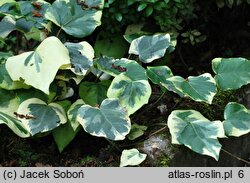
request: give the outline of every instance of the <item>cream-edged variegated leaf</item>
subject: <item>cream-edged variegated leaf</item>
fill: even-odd
[[[81,41],[83,42],[75,43],[67,42],[64,44],[66,47],[68,49],[71,61],[71,65],[70,70],[76,74],[77,75],[83,75],[83,76],[89,71],[91,66],[93,66],[94,50],[91,45],[87,42],[85,41]]]
[[[239,58],[216,58],[212,60],[212,66],[213,70],[216,74],[215,79],[219,88],[223,90],[228,90],[237,89],[246,84],[250,83],[250,60],[245,58]]]
[[[165,88],[178,94],[181,96],[187,96],[196,101],[203,102],[210,104],[212,103],[213,98],[217,92],[216,83],[213,77],[208,73],[204,73],[204,74],[197,76],[190,76],[186,79],[183,78],[179,76],[175,76],[168,78],[164,81],[160,82],[161,85],[165,87]]]
[[[24,124],[20,123],[22,122],[16,118],[15,117],[14,113],[17,109],[19,105],[19,100],[14,92],[0,89],[0,124],[4,124],[8,126],[14,133],[20,137],[24,138],[25,137],[29,137],[30,135],[30,134],[27,129],[26,129]]]
[[[67,119],[66,114],[64,110],[59,104],[53,103],[48,104],[48,105],[43,101],[37,98],[33,98],[25,100],[21,103],[17,111],[17,117],[26,127],[32,135],[49,131],[57,127],[61,124],[67,123]]]
[[[172,139],[172,143],[177,144],[183,144],[194,151],[201,154],[210,156],[218,160],[221,147],[221,145],[218,140],[218,138],[223,138],[225,137],[223,125],[221,121],[210,121],[204,117],[201,113],[193,110],[175,110],[169,115],[168,120],[168,125],[171,135]]]
[[[129,115],[133,114],[135,112],[143,106],[143,105],[148,103],[151,93],[151,87],[148,81],[149,80],[137,80],[135,81],[131,79],[124,74],[123,73],[121,74],[116,76],[112,82],[108,90],[107,95],[110,98],[118,98],[121,105],[127,109]]]
[[[226,135],[240,137],[238,136],[244,135],[250,132],[250,110],[248,110],[245,106],[235,102],[231,102],[227,104],[225,108],[224,115],[225,120],[223,122],[224,127]]]
[[[82,99],[78,99],[77,101],[72,104],[67,112],[67,117],[68,115],[69,122],[73,130],[76,131],[76,130],[80,125],[80,124],[77,120],[78,110],[81,106],[85,104],[85,103]]]
[[[27,52],[21,54],[16,56],[9,57],[6,62],[6,68],[12,80],[15,81],[23,79],[25,84],[30,85],[42,91],[47,94],[49,94],[49,87],[55,77],[57,72],[61,66],[65,65],[70,63],[69,53],[67,49],[61,42],[58,38],[54,37],[48,37],[39,45],[35,51]]]
[[[143,153],[140,153],[137,149],[133,148],[133,149],[126,150],[126,149],[122,151],[122,154],[120,160],[120,167],[130,166],[134,166],[138,165],[143,162],[146,158],[147,155]]]
[[[78,112],[77,121],[83,126],[84,130],[94,136],[103,137],[107,138],[111,140],[121,140],[125,139],[125,137],[129,132],[131,128],[131,123],[129,117],[127,113],[124,109],[119,103],[120,102],[116,99],[105,99],[101,104],[99,108],[98,107],[94,107],[87,105],[83,105],[79,108]]]
[[[30,98],[35,98],[33,97],[39,98],[42,100],[46,101],[48,100],[48,96],[47,96],[42,92],[33,88],[32,89],[22,90],[18,90],[12,91],[8,90],[0,89],[0,124],[4,124],[8,126],[14,133],[23,138],[31,136],[28,129],[27,130],[26,125],[21,122],[19,117],[17,115],[17,111],[19,107],[20,104],[24,101]]]
[[[170,45],[170,36],[167,32],[167,34],[158,34],[146,36],[142,36],[133,40],[131,43],[129,50],[129,53],[139,55],[140,60],[145,63],[149,63],[164,56],[166,51]]]
[[[78,2],[80,0],[55,0],[51,6],[48,9],[45,14],[45,18],[51,21],[62,29],[68,34],[73,36],[79,38],[85,37],[91,34],[95,29],[95,28],[101,24],[101,20],[102,12],[101,10],[104,4],[104,0],[98,0],[82,2],[91,7],[93,6],[98,8],[85,8],[81,6]]]

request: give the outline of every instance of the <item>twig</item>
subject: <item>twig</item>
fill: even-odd
[[[189,69],[189,67],[183,58],[180,52],[180,49],[177,49],[178,54],[181,61],[186,68]]]
[[[163,126],[165,127],[161,128],[158,130],[149,135],[148,135],[146,139],[147,139],[165,130],[166,128],[167,130],[167,126]]]
[[[120,152],[121,152],[121,150],[115,143],[110,140],[106,138],[106,139],[114,148]]]
[[[240,161],[241,161],[250,165],[250,162],[239,157],[238,157],[235,155],[229,152],[222,148],[221,149],[222,151],[231,156],[239,160]]]
[[[56,36],[56,37],[60,37],[59,36],[61,32],[62,28],[60,28]]]

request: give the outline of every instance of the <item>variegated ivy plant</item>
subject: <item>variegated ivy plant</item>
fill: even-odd
[[[92,33],[101,23],[101,17],[104,0],[93,1],[86,9],[82,7],[80,1],[70,0],[57,0],[52,4],[39,0],[35,1],[41,6],[40,16],[35,16],[34,12],[40,10],[32,5],[32,1],[23,1],[5,0],[0,2],[0,12],[4,17],[1,22],[0,37],[6,38],[11,31],[26,27],[24,34],[42,42],[33,50],[16,55],[0,52],[0,124],[5,124],[16,134],[24,139],[40,133],[51,132],[61,152],[70,143],[81,128],[92,135],[113,140],[124,140],[131,130],[131,122],[129,116],[133,114],[149,101],[151,94],[151,86],[149,81],[179,95],[181,97],[188,97],[196,101],[211,104],[218,88],[225,90],[237,89],[244,85],[250,83],[250,61],[244,58],[215,58],[212,62],[214,77],[209,73],[205,73],[198,76],[183,77],[174,75],[168,66],[154,66],[142,67],[139,61],[145,64],[149,64],[162,57],[174,48],[174,43],[166,33],[133,37],[129,49],[129,53],[139,56],[137,61],[126,58],[114,58],[106,56],[95,57],[95,50],[88,42],[82,41],[77,43],[63,42],[56,36],[44,37],[43,31],[52,25],[59,27],[59,34],[62,30],[67,34],[79,38],[83,38]],[[172,144],[183,144],[198,153],[210,156],[218,160],[221,146],[217,138],[224,138],[228,136],[240,136],[250,132],[250,111],[240,104],[236,103],[229,103],[225,109],[223,121],[209,121],[200,112],[193,110],[174,110],[168,117],[168,125],[172,138]],[[134,149],[123,151],[120,166],[135,165],[140,163],[147,157]],[[72,102],[71,96],[76,92],[68,83],[72,79],[78,87],[79,97]],[[91,73],[97,76],[98,82],[89,82],[83,78]],[[14,12],[13,6],[17,7]]]

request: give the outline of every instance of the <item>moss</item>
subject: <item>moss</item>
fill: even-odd
[[[180,103],[174,110],[178,110],[176,109],[183,110],[188,110],[192,109],[200,112],[202,115],[210,120],[222,120],[224,119],[223,114],[224,116],[224,109],[225,107],[229,102],[238,101],[235,94],[236,94],[237,91],[222,91],[220,89],[214,97],[212,104],[208,104],[203,102],[196,102],[189,98],[184,98]]]
[[[164,157],[160,157],[157,164],[159,167],[168,167],[169,166],[169,162],[171,159],[171,158],[167,156],[162,156]]]

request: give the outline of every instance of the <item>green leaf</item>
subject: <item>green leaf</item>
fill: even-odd
[[[15,31],[15,27],[16,23],[15,19],[12,19],[14,18],[10,16],[6,16],[1,20],[0,25],[0,37],[2,38],[6,38],[14,29]]]
[[[120,161],[120,167],[130,166],[134,166],[138,165],[143,162],[146,158],[147,155],[139,152],[137,149],[133,148],[134,149],[127,150],[123,150],[122,153]]]
[[[114,78],[108,90],[107,95],[110,98],[118,98],[122,106],[125,107],[128,112],[129,116],[135,112],[143,106],[143,105],[148,103],[151,93],[151,88],[149,82],[146,80],[136,80],[136,81],[131,79],[124,74],[120,74]]]
[[[246,109],[243,105],[233,102],[230,103],[229,102],[225,108],[224,115],[224,119],[223,123],[226,135],[240,137],[238,136],[244,135],[250,132],[250,110]]]
[[[157,35],[147,36],[142,36],[138,38],[133,40],[130,46],[129,51],[130,54],[134,54],[139,55],[140,60],[145,63],[149,63],[164,56],[167,49],[170,45],[170,35],[168,34],[155,34]]]
[[[77,101],[72,104],[67,112],[67,116],[68,116],[69,123],[74,131],[76,131],[80,125],[80,124],[77,120],[78,110],[81,106],[85,104],[85,102],[83,100],[79,99]]]
[[[23,79],[25,84],[30,85],[42,91],[47,94],[49,94],[49,87],[55,77],[58,70],[62,65],[66,64],[70,64],[70,60],[68,51],[58,38],[54,37],[49,37],[42,42],[37,48],[36,51],[26,52],[19,55],[8,58],[6,62],[6,68],[12,80],[17,81],[21,78]]]
[[[73,130],[72,127],[69,122],[67,123],[62,125],[58,127],[52,131],[53,137],[58,147],[60,153],[61,152],[69,145],[69,144],[75,137],[79,131],[80,129],[81,128],[77,128],[77,130]]]
[[[137,11],[141,11],[145,9],[147,6],[147,4],[145,3],[143,3],[139,5],[137,9]]]
[[[116,58],[120,58],[127,54],[128,48],[128,44],[121,35],[112,35],[112,38],[109,33],[102,31],[98,34],[98,35],[94,45],[95,55],[97,57],[99,57],[103,55]]]
[[[215,79],[219,87],[223,90],[237,89],[246,84],[250,83],[250,62],[248,59],[242,58],[216,58],[212,60],[212,66],[213,70],[216,74]]]
[[[203,116],[199,112],[192,110],[175,110],[169,115],[168,120],[168,125],[171,135],[172,139],[172,143],[177,144],[183,144],[197,153],[207,155],[212,157],[218,160],[221,146],[217,138],[221,138],[225,137],[222,123],[219,121],[210,121]]]
[[[122,14],[118,12],[115,14],[116,21],[117,20],[119,22],[121,22],[123,18]]]
[[[214,97],[217,91],[215,80],[213,78],[209,73],[206,73],[199,76],[193,77],[195,76],[191,76],[186,79],[182,78],[183,77],[177,76],[171,77],[160,83],[163,86],[169,90],[174,92],[180,95],[180,96],[184,95],[188,96],[193,100],[201,102],[202,101],[211,104]]]
[[[67,42],[64,44],[68,50],[71,61],[71,71],[78,75],[86,75],[86,74],[89,70],[92,65],[93,67],[94,50],[91,45],[87,42],[85,41],[84,41],[77,43],[73,43]]]
[[[133,140],[143,135],[145,133],[143,132],[147,130],[147,126],[139,125],[135,123],[133,124],[132,124],[130,132],[127,136],[129,140]]]
[[[91,9],[82,9],[80,5],[78,5],[76,0],[56,0],[47,11],[45,15],[45,19],[46,18],[54,23],[58,26],[62,28],[66,33],[75,37],[81,38],[91,34],[95,29],[95,28],[101,24],[100,20],[102,15],[102,11],[101,10]],[[97,0],[96,3],[100,8],[104,5],[104,0]]]
[[[148,6],[146,9],[146,15],[148,18],[151,14],[152,16],[152,14],[154,10],[152,6]]]
[[[20,114],[17,117],[25,126],[29,131],[32,135],[39,133],[47,132],[57,127],[61,124],[63,124],[67,122],[67,118],[64,110],[60,105],[55,103],[51,103],[48,105],[43,101],[37,98],[31,98],[27,100],[26,100],[20,104],[19,108],[18,106],[17,114]],[[20,117],[20,115],[22,115],[25,117]]]
[[[107,98],[107,91],[110,85],[110,81],[108,80],[104,81],[102,81],[98,83],[92,82],[82,82],[79,87],[79,95],[86,103],[87,104],[93,106],[100,105],[103,100]]]
[[[106,99],[101,103],[100,108],[94,107],[87,105],[83,105],[83,106],[79,108],[78,113],[77,119],[82,126],[83,126],[84,130],[92,135],[100,137],[104,137],[109,139],[112,140],[121,140],[125,139],[125,136],[129,133],[131,126],[130,120],[126,111],[122,108],[117,99]]]

